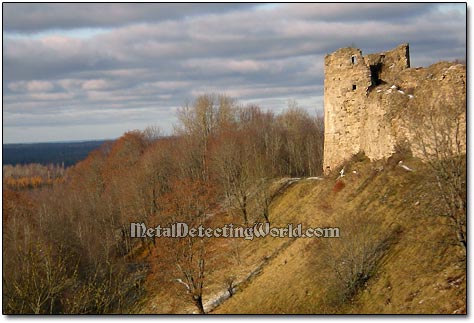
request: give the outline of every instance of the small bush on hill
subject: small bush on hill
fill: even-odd
[[[333,193],[337,193],[341,191],[345,187],[345,183],[341,180],[337,180],[333,188]]]

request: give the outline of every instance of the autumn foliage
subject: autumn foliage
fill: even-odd
[[[272,179],[291,176],[317,176],[322,171],[323,121],[321,117],[313,117],[294,104],[286,111],[278,115],[255,106],[242,107],[234,100],[222,95],[203,95],[178,111],[178,122],[172,135],[164,137],[156,128],[128,132],[114,142],[106,144],[72,167],[57,173],[4,176],[4,217],[8,218],[3,238],[4,280],[3,313],[96,313],[129,312],[144,290],[143,283],[148,275],[168,286],[171,280],[186,282],[182,287],[189,300],[203,313],[202,294],[209,265],[204,241],[171,241],[130,238],[130,222],[143,222],[150,226],[163,225],[178,221],[197,224],[219,219],[220,214],[234,214],[243,225],[268,219],[268,207],[271,200],[265,185]],[[51,267],[59,268],[52,277]],[[42,286],[42,292],[32,286]]]
[[[14,190],[22,190],[38,188],[44,186],[50,186],[64,182],[64,177],[65,171],[64,166],[52,165],[45,166],[38,164],[29,164],[27,165],[15,165],[17,166],[7,165],[3,165],[3,185],[7,188]]]

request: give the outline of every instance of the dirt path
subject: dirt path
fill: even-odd
[[[242,279],[236,282],[234,289],[234,293],[245,288],[253,279],[261,274],[266,265],[267,265],[294,242],[296,241],[296,238],[291,238],[283,244],[269,256],[265,257],[263,261],[246,276]],[[204,304],[204,306],[206,313],[210,313],[227,300],[231,297],[231,296],[227,290],[223,290],[216,294],[209,300]]]

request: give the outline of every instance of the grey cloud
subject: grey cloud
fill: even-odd
[[[397,21],[410,19],[411,17],[418,16],[433,10],[433,6],[429,6],[421,3],[407,3],[402,5],[399,3],[346,3],[342,6],[338,3],[330,3],[319,6],[315,6],[307,3],[296,6],[288,5],[275,11],[281,10],[287,14],[296,16],[307,19],[315,19],[327,21],[343,21],[347,22],[362,21]]]
[[[77,38],[56,32],[40,37],[6,37],[4,41],[4,127],[34,126],[47,125],[63,130],[66,125],[115,124],[123,129],[130,119],[137,125],[157,122],[169,128],[176,108],[200,93],[211,92],[227,93],[244,102],[253,101],[275,111],[280,111],[290,98],[295,99],[308,109],[322,109],[324,55],[342,47],[354,44],[366,53],[389,49],[403,42],[410,42],[413,65],[427,65],[442,59],[465,58],[466,15],[455,10],[439,10],[440,5],[413,4],[339,5],[316,4],[294,5],[287,4],[268,9],[244,7],[240,10],[194,6],[188,7],[189,13],[169,14],[166,19],[158,17],[152,22],[146,22],[145,9],[138,5],[133,5],[130,15],[120,14],[121,7],[112,12],[111,22],[92,17],[102,24],[115,27],[89,38]],[[54,18],[61,9],[68,16],[66,6],[59,6],[51,17],[41,23],[50,26],[63,23],[61,17]],[[97,24],[83,20],[81,27],[93,27]],[[103,137],[109,137],[110,130],[106,130]],[[26,5],[25,15],[32,9]]]
[[[4,8],[4,30],[8,32],[22,32],[33,33],[45,30],[58,29],[91,28],[105,28],[114,27],[142,22],[156,22],[173,19],[182,19],[201,14],[217,13],[240,9],[251,8],[253,5],[241,4],[199,4],[143,3],[139,4],[125,3],[58,3],[54,4],[16,3],[5,3]]]

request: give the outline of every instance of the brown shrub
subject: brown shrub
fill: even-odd
[[[345,186],[345,183],[341,180],[337,180],[333,188],[333,193],[337,193],[341,191]]]

